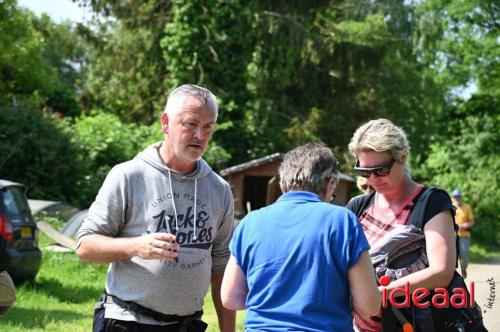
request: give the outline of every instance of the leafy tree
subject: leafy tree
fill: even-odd
[[[14,0],[0,1],[0,47],[2,51],[0,55],[0,104],[21,104],[50,109],[66,115],[75,115],[79,113],[76,96],[78,88],[77,84],[78,72],[76,65],[79,58],[83,57],[82,50],[79,46],[79,39],[69,24],[55,24],[45,15],[38,19],[30,12],[19,8]]]
[[[57,73],[57,80],[52,83],[52,92],[48,94],[45,106],[65,116],[76,116],[80,114],[80,106],[78,103],[78,94],[81,90],[82,70],[85,66],[87,61],[87,43],[80,35],[75,27],[69,22],[58,24],[54,23],[48,16],[44,14],[39,18],[32,17],[32,22],[35,29],[41,36],[41,46],[44,58]]]
[[[80,0],[85,5],[89,5],[98,13],[116,18],[104,24],[94,34],[95,43],[94,54],[86,77],[82,101],[87,109],[96,108],[119,115],[122,120],[149,123],[155,120],[155,115],[163,106],[168,90],[183,83],[190,82],[207,86],[219,96],[221,103],[219,133],[213,138],[231,154],[231,163],[240,162],[269,153],[286,150],[307,140],[322,141],[333,147],[345,147],[354,129],[363,121],[382,116],[406,123],[413,140],[415,151],[426,151],[428,139],[434,132],[434,110],[443,104],[442,92],[430,74],[426,77],[414,51],[412,39],[417,21],[413,5],[401,1],[379,0],[284,2],[195,0],[163,2],[154,0],[144,2],[101,0]],[[428,128],[423,132],[415,128]]]
[[[305,4],[298,2],[274,2],[204,1],[172,2],[172,20],[165,27],[166,37],[161,41],[172,85],[187,81],[200,82],[214,89],[223,101],[221,119],[231,128],[220,133],[218,139],[232,154],[234,162],[289,148],[308,140],[320,140],[331,146],[345,147],[354,129],[363,121],[382,116],[406,123],[417,151],[425,151],[428,137],[432,134],[433,114],[429,110],[443,102],[441,90],[435,86],[435,82],[422,76],[411,39],[415,21],[411,6],[398,1],[359,1],[316,1]],[[416,130],[423,127],[429,128],[424,132]]]
[[[83,91],[81,97],[81,103],[85,109],[100,109],[118,115],[123,121],[150,124],[157,120],[157,114],[164,107],[168,93],[167,82],[168,77],[159,42],[163,36],[163,27],[169,19],[169,3],[162,1],[89,1],[81,0],[81,5],[90,6],[95,12],[107,18],[103,23],[99,21],[94,22],[95,28],[91,30],[80,25],[81,33],[91,46],[88,52],[90,66],[86,67]]]
[[[43,55],[43,50],[41,44],[40,35],[33,27],[30,14],[19,9],[14,0],[7,0],[0,2],[0,50],[0,71],[1,75],[0,84],[0,102],[7,103],[11,103],[14,98],[20,101],[31,101],[37,103],[41,103],[46,100],[46,96],[53,91],[53,85],[57,80],[57,75],[55,69],[51,67]]]
[[[498,111],[500,94],[499,69],[500,51],[498,47],[499,19],[499,7],[496,1],[428,0],[420,3],[416,7],[419,19],[419,25],[415,32],[415,46],[419,53],[419,60],[426,68],[425,75],[432,76],[442,88],[447,99],[439,109],[434,109],[437,131],[433,137],[428,159],[421,159],[414,163],[414,173],[424,181],[451,190],[458,186],[463,190],[466,200],[473,206],[477,223],[474,229],[475,240],[500,244],[498,233],[498,211],[499,207],[498,176],[490,171],[499,168],[499,137],[498,133],[499,119]],[[460,96],[465,87],[477,87],[470,100],[465,100]]]
[[[442,128],[437,120],[445,115],[448,101],[445,97],[451,86],[458,86],[439,74],[442,67],[437,64],[442,47],[439,40],[450,35],[443,32],[451,26],[440,10],[453,2],[432,0],[420,2],[377,0],[289,2],[235,1],[182,1],[162,2],[151,0],[143,3],[105,0],[82,1],[101,14],[114,16],[116,20],[100,38],[105,41],[86,84],[87,108],[92,105],[120,115],[120,119],[151,122],[155,111],[162,108],[167,90],[182,83],[192,82],[207,86],[221,98],[220,132],[213,138],[231,154],[231,164],[273,152],[286,150],[307,140],[323,141],[337,150],[345,148],[355,128],[368,119],[387,117],[402,125],[409,132],[415,158],[420,162],[425,161],[430,143],[437,139]],[[455,27],[462,27],[466,17],[459,16]]]
[[[500,166],[500,138],[498,134],[498,129],[500,125],[499,98],[486,95],[477,95],[455,107],[451,109],[443,121],[448,122],[448,129],[440,139],[431,145],[431,151],[425,164],[418,169],[419,176],[427,179],[428,183],[442,187],[450,191],[457,187],[461,189],[467,202],[471,204],[474,210],[476,223],[473,230],[475,239],[479,241],[495,244],[500,244],[500,226],[498,222],[498,211],[500,211],[500,194],[498,190],[500,183],[500,178],[496,171]]]
[[[415,40],[419,53],[421,63],[433,69],[433,74],[437,76],[441,84],[451,89],[460,89],[468,85],[476,84],[479,92],[498,96],[500,92],[500,51],[498,47],[498,36],[500,32],[500,8],[498,2],[493,0],[426,0],[417,6],[420,19],[419,28],[415,33]]]

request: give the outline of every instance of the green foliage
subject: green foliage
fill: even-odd
[[[345,147],[353,131],[361,122],[378,117],[387,117],[397,122],[405,122],[417,154],[427,151],[428,140],[436,131],[434,109],[439,110],[443,102],[443,90],[436,86],[433,76],[420,68],[412,39],[418,21],[412,3],[388,0],[322,1],[297,2],[223,1],[172,1],[167,4],[153,0],[138,3],[103,0],[81,0],[97,12],[113,16],[116,20],[99,25],[93,34],[96,41],[81,100],[87,109],[96,108],[119,115],[122,120],[153,122],[155,111],[163,106],[168,90],[188,81],[209,87],[221,99],[219,122],[227,129],[218,132],[213,140],[230,153],[232,164],[279,151],[284,151],[308,140],[322,141],[333,147]],[[416,129],[423,127],[429,128],[424,134]]]
[[[0,64],[0,104],[10,103],[28,105],[47,108],[68,115],[75,115],[79,113],[76,97],[78,72],[75,68],[77,59],[82,57],[82,51],[78,44],[79,40],[69,24],[57,25],[51,22],[47,15],[37,18],[29,12],[18,8],[15,0],[0,1]]]
[[[56,71],[49,65],[48,60],[44,57],[40,35],[33,27],[30,15],[18,9],[14,0],[8,0],[0,2],[0,50],[0,72],[2,75],[0,82],[0,102],[11,101],[14,96],[21,101],[22,100],[31,101],[37,103],[45,101],[46,96],[53,91],[52,84],[56,82],[57,78]]]
[[[97,108],[120,116],[121,120],[151,123],[156,120],[156,116],[163,107],[166,101],[167,93],[165,86],[165,75],[161,62],[156,62],[158,56],[154,57],[151,53],[155,53],[154,35],[149,29],[137,29],[133,33],[116,23],[113,34],[103,34],[107,41],[95,49],[92,54],[92,65],[87,70],[85,74],[84,90],[80,98],[84,107],[88,109]]]
[[[80,111],[80,107],[78,101],[77,91],[81,89],[80,85],[81,75],[80,69],[84,67],[86,59],[86,46],[84,41],[69,22],[58,24],[52,22],[48,16],[43,15],[39,18],[33,18],[33,25],[36,30],[41,36],[41,45],[43,53],[43,57],[48,61],[50,66],[57,72],[57,79],[51,83],[51,93],[47,95],[47,100],[45,106],[65,116],[69,116],[73,117],[79,115]]]
[[[169,18],[170,2],[158,1],[89,1],[81,0],[84,5],[90,6],[102,15],[114,15],[113,19],[100,24],[95,21],[92,29],[81,29],[88,42],[88,50],[89,66],[85,67],[83,90],[80,99],[83,106],[87,110],[98,109],[118,115],[123,121],[150,124],[157,120],[157,115],[165,105],[168,93],[167,82],[168,77],[159,42],[163,35],[163,29]]]
[[[499,102],[498,98],[485,95],[479,95],[451,110],[443,121],[447,121],[448,129],[441,140],[432,144],[429,156],[425,164],[417,171],[417,175],[427,180],[429,185],[436,185],[444,188],[451,192],[455,188],[460,188],[464,195],[464,201],[472,206],[475,214],[475,225],[473,229],[474,238],[485,243],[500,244],[500,231],[499,216],[500,207],[499,176],[496,171],[500,166],[500,138],[497,131],[500,126]]]
[[[95,197],[106,175],[113,166],[133,158],[135,155],[149,144],[162,139],[153,133],[153,128],[149,127],[122,123],[119,118],[115,115],[100,112],[92,115],[83,115],[76,119],[74,124],[72,142],[78,149],[80,153],[76,162],[84,167],[84,171],[80,174],[77,184],[80,190],[78,199],[81,206],[89,206]],[[158,137],[151,141],[152,137]]]
[[[234,160],[242,160],[249,148],[247,144],[248,137],[246,128],[244,106],[250,99],[246,87],[245,72],[251,57],[252,34],[248,33],[252,30],[252,10],[254,6],[253,1],[244,5],[238,1],[196,1],[187,2],[175,1],[171,3],[171,21],[165,25],[163,38],[160,43],[169,77],[168,84],[172,88],[184,83],[191,83],[200,84],[209,88],[219,97],[220,107],[218,126],[231,129],[219,131],[213,139],[230,152]]]
[[[427,91],[434,88],[431,81],[424,85],[415,68],[417,59],[412,53],[409,37],[410,7],[398,2],[382,1],[375,3],[368,1],[340,2],[314,1],[305,6],[296,2],[265,3],[254,1],[243,3],[236,1],[213,1],[172,2],[172,19],[165,27],[166,34],[161,43],[172,87],[184,82],[196,82],[208,86],[221,96],[222,103],[220,119],[232,125],[230,130],[221,133],[214,138],[231,153],[233,163],[278,151],[282,151],[309,140],[323,141],[331,146],[345,146],[354,130],[360,122],[379,115],[397,119],[412,119],[418,126],[430,120],[419,116],[421,109],[442,100]],[[390,89],[397,86],[397,94]]]
[[[498,45],[498,36],[500,32],[500,8],[498,2],[493,0],[428,0],[422,2],[417,6],[420,18],[420,25],[415,34],[415,41],[423,64],[432,66],[441,84],[449,88],[462,88],[467,85],[475,83],[481,93],[496,95],[500,94],[500,53]]]
[[[79,151],[71,143],[71,137],[72,133],[68,121],[63,120],[48,112],[22,107],[0,107],[0,178],[11,180],[25,184],[28,188],[28,197],[40,199],[70,201],[75,199],[78,195],[78,189],[75,183],[77,178],[81,171],[81,164],[74,162],[78,159]]]
[[[492,245],[478,244],[478,241],[473,241],[469,249],[470,258],[472,262],[485,262],[492,261],[500,257],[500,253],[498,245]]]
[[[434,118],[435,133],[426,139],[431,143],[427,160],[423,152],[414,162],[415,175],[430,184],[440,186],[448,190],[460,187],[464,193],[465,199],[474,209],[476,225],[473,230],[473,237],[478,241],[498,245],[500,241],[499,230],[499,177],[494,171],[500,167],[500,139],[498,134],[499,118],[498,114],[500,93],[499,71],[500,51],[498,47],[499,19],[499,7],[495,1],[465,0],[427,0],[419,3],[416,7],[419,18],[419,25],[414,34],[415,49],[419,52],[419,62],[426,66],[425,75],[433,75],[446,99],[439,108],[430,108]],[[466,87],[473,85],[479,90],[468,100],[463,100],[456,96]],[[428,128],[418,128],[427,133]]]

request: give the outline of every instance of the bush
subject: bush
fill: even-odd
[[[115,165],[131,159],[140,151],[149,144],[161,139],[161,131],[159,137],[156,137],[152,127],[133,125],[135,124],[123,124],[116,115],[104,113],[96,112],[92,115],[82,116],[76,119],[74,126],[74,135],[71,142],[76,146],[80,152],[79,158],[77,162],[81,164],[84,171],[79,178],[78,185],[80,189],[79,202],[80,206],[88,207],[92,202],[109,170]]]
[[[40,110],[21,107],[0,107],[0,178],[22,183],[29,188],[28,197],[51,200],[72,201],[77,198],[79,189],[76,184],[78,176],[81,172],[80,164],[74,162],[78,159],[79,150],[71,143],[71,127],[69,123],[57,117],[53,114],[44,112]]]

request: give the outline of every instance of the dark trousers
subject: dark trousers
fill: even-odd
[[[106,318],[104,322],[104,331],[107,332],[179,332],[184,331],[191,332],[204,331],[206,327],[205,323],[201,321],[194,321],[185,329],[181,329],[181,324],[163,325],[155,325],[143,324],[133,321],[124,321]]]

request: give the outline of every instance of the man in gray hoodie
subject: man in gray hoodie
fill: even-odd
[[[104,303],[104,331],[202,331],[207,327],[201,320],[203,301],[211,281],[213,299],[217,313],[221,332],[235,331],[235,312],[224,308],[220,299],[220,285],[229,254],[228,246],[233,230],[233,198],[229,184],[215,173],[201,157],[211,138],[218,112],[215,96],[207,89],[193,85],[183,85],[171,92],[161,119],[164,141],[151,145],[133,159],[115,166],[108,174],[77,235],[78,241],[77,255],[83,260],[109,264],[105,288],[108,295]]]

